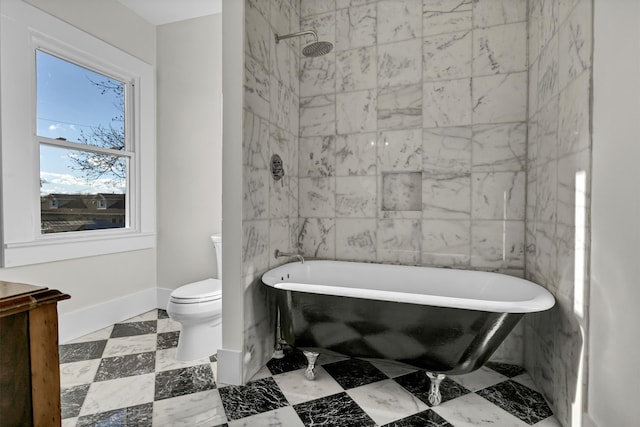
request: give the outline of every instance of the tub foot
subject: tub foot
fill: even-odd
[[[303,351],[304,356],[307,358],[308,364],[304,374],[306,379],[310,381],[315,380],[316,375],[315,364],[319,355],[319,352]]]
[[[435,374],[430,372],[426,372],[426,374],[430,380],[430,389],[428,395],[428,403],[432,406],[438,406],[442,400],[442,396],[440,392],[440,384],[445,377],[445,374]]]

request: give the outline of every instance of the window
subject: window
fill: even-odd
[[[155,119],[153,67],[21,1],[3,0],[0,45],[2,181],[2,230],[4,263],[6,267],[148,248],[155,246]]]

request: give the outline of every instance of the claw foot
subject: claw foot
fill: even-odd
[[[428,403],[432,406],[438,406],[442,401],[442,396],[439,389],[440,384],[445,377],[445,374],[435,374],[430,372],[426,372],[426,374],[430,380],[430,389],[428,395]]]
[[[308,365],[306,369],[304,374],[306,379],[310,381],[315,380],[316,376],[315,364],[319,355],[317,352],[303,351],[304,356],[307,358]]]

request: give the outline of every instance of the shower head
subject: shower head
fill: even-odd
[[[305,46],[302,50],[303,55],[307,57],[316,57],[324,55],[329,53],[333,49],[333,44],[329,42],[325,41],[314,41]]]
[[[330,52],[333,48],[333,44],[329,42],[323,41],[318,41],[317,34],[313,31],[309,30],[280,36],[275,33],[275,40],[277,44],[282,40],[294,37],[297,37],[305,35],[311,35],[314,37],[314,41],[308,44],[303,48],[302,52],[304,56],[309,57],[316,57],[324,55]]]

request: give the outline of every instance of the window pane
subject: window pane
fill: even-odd
[[[125,83],[51,55],[40,50],[36,50],[37,96],[37,135],[54,139],[59,139],[123,151],[125,145]]]
[[[128,213],[126,207],[128,161],[126,157],[74,150],[40,144],[40,191],[41,213],[41,230],[42,234],[75,231],[120,228],[126,227]]]

